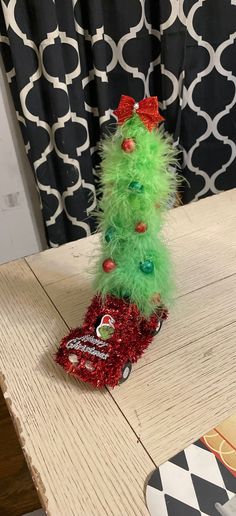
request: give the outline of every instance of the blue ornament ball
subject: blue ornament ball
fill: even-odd
[[[147,274],[151,274],[154,270],[154,265],[152,261],[150,260],[145,260],[145,261],[140,263],[140,269],[143,273]]]
[[[107,243],[111,243],[110,242],[112,239],[114,235],[115,231],[116,230],[112,227],[110,227],[106,230],[105,235],[105,239]]]
[[[132,181],[129,185],[129,187],[128,187],[131,192],[141,194],[139,193],[143,193],[144,189],[143,183],[142,185],[139,181]]]

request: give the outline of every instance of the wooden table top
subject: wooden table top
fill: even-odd
[[[173,254],[177,279],[177,299],[168,321],[145,354],[134,368],[130,380],[113,390],[97,391],[65,374],[53,361],[53,354],[62,336],[68,332],[68,327],[80,324],[92,294],[89,268],[97,252],[98,235],[7,264],[0,267],[0,356],[1,386],[18,433],[20,441],[44,507],[51,516],[146,515],[144,488],[146,480],[155,467],[197,438],[236,410],[236,196],[235,189],[169,212],[165,235]]]

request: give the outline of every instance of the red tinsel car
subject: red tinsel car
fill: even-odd
[[[69,335],[63,339],[56,355],[56,361],[69,373],[97,387],[102,387],[106,385],[113,387],[123,382],[129,377],[132,367],[132,363],[136,362],[151,342],[153,338],[160,330],[163,322],[167,317],[168,313],[165,308],[160,309],[147,320],[141,316],[136,305],[125,300],[109,295],[104,304],[99,296],[95,296],[87,311],[82,327],[70,331]]]

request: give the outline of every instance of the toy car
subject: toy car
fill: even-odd
[[[63,339],[56,355],[56,361],[69,373],[88,383],[100,388],[106,386],[113,387],[127,380],[131,372],[132,364],[138,360],[153,338],[160,331],[163,321],[168,317],[168,312],[164,307],[160,308],[147,319],[141,316],[135,304],[111,295],[107,296],[104,304],[98,294],[93,299],[87,311],[82,327],[70,331],[69,335]]]

